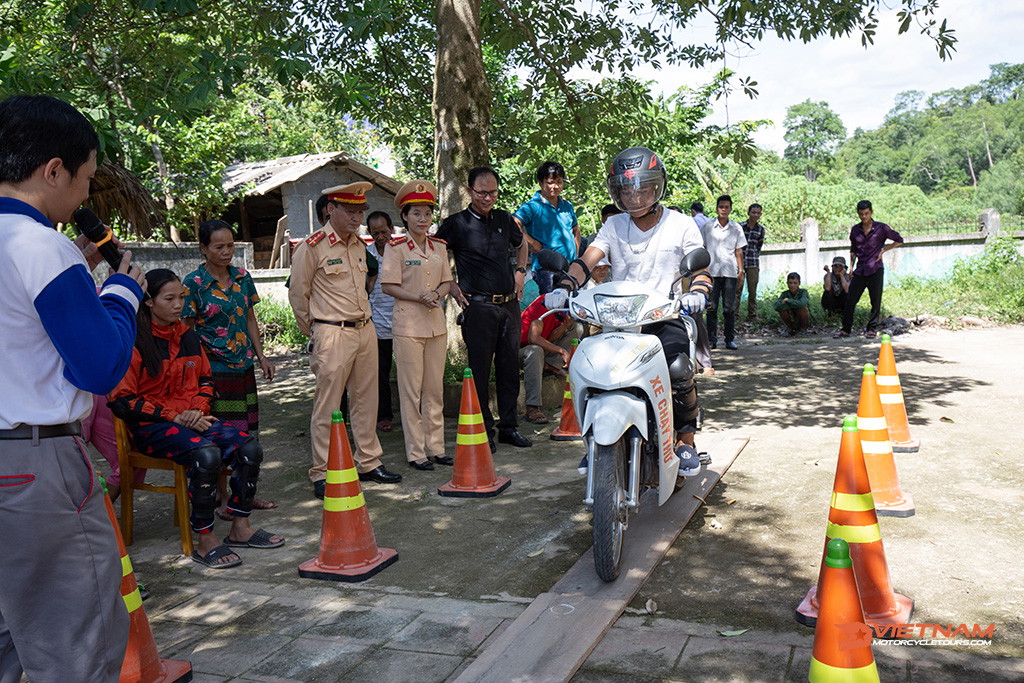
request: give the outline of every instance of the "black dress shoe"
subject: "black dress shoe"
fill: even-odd
[[[445,455],[443,456],[434,456],[431,458],[434,463],[442,465],[450,466],[454,466],[454,460],[453,456]]]
[[[496,453],[496,443],[493,437],[492,437],[488,439],[488,443],[490,451],[492,454]]]
[[[326,480],[320,480],[313,483],[313,493],[315,497],[322,500],[325,495]]]
[[[422,462],[416,461],[409,461],[409,466],[418,470],[427,471],[431,471],[435,470],[434,465],[428,460]]]
[[[402,476],[387,470],[382,465],[367,472],[358,474],[360,481],[372,481],[383,484],[392,484],[397,483],[402,480]]]
[[[518,432],[518,430],[513,429],[511,430],[500,430],[498,433],[498,440],[499,442],[512,445],[516,447],[532,447],[532,442]]]

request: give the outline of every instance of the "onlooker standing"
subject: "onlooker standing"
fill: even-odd
[[[407,457],[410,466],[420,470],[434,470],[434,463],[453,465],[455,460],[444,453],[443,382],[447,344],[447,326],[441,302],[448,293],[452,279],[447,249],[443,241],[427,234],[432,223],[438,189],[427,180],[414,180],[401,187],[394,200],[406,229],[406,235],[391,242],[385,254],[380,277],[384,291],[395,299],[394,324],[394,346],[397,359],[402,421]]]
[[[809,314],[809,295],[806,289],[800,288],[801,280],[800,275],[794,271],[787,275],[787,290],[780,294],[774,305],[775,310],[779,313],[781,319],[788,329],[790,336],[794,336],[799,332],[808,328],[810,323]]]
[[[690,205],[690,210],[691,216],[699,229],[703,229],[704,226],[710,219],[703,213],[704,209],[702,202],[696,201]]]
[[[539,297],[521,314],[520,356],[524,369],[523,381],[526,398],[526,421],[540,425],[549,421],[543,409],[541,384],[545,364],[550,365],[561,378],[565,376],[570,357],[571,342],[574,335],[569,331],[574,330],[573,319],[564,313],[556,313],[540,319],[549,310],[544,304],[544,297]]]
[[[576,258],[580,243],[580,230],[572,203],[560,197],[564,189],[565,173],[563,166],[557,162],[546,161],[537,169],[536,178],[540,188],[531,199],[520,207],[513,216],[531,250],[536,253],[544,249],[551,249],[563,255],[570,262]],[[533,277],[538,287],[538,294],[543,295],[552,291],[554,274],[541,269],[534,258]]]
[[[499,417],[497,440],[519,447],[529,447],[533,444],[518,431],[517,406],[519,391],[519,357],[520,313],[518,303],[523,291],[528,253],[527,242],[513,217],[507,212],[494,208],[499,192],[498,173],[489,167],[477,167],[470,171],[468,180],[471,202],[468,208],[444,220],[435,236],[445,241],[454,256],[458,281],[452,285],[451,294],[463,309],[462,333],[492,451],[496,448],[493,439],[495,422],[489,407],[489,377],[493,360]],[[516,268],[511,265],[510,254],[513,249],[516,254]]]
[[[836,256],[833,260],[831,270],[828,266],[824,267],[826,274],[824,278],[821,306],[829,316],[843,313],[850,285],[850,277],[847,271],[846,258],[841,256]]]
[[[761,205],[753,202],[748,209],[748,219],[741,225],[747,244],[743,251],[743,271],[738,278],[735,310],[739,312],[741,296],[745,280],[748,297],[747,304],[747,316],[749,321],[757,318],[757,289],[759,278],[759,259],[765,236],[765,228],[759,222],[763,210]]]
[[[367,204],[365,194],[373,186],[366,181],[326,189],[328,221],[325,226],[298,245],[294,254],[289,299],[300,331],[313,339],[309,365],[317,379],[311,423],[313,465],[309,472],[315,497],[323,498],[324,494],[332,412],[340,405],[343,391],[347,388],[352,395],[350,422],[355,443],[354,457],[360,479],[391,485],[401,480],[401,475],[389,472],[381,462],[382,449],[375,430],[377,407],[377,347],[367,289],[375,273],[370,272],[370,257],[365,244],[358,235]]]
[[[846,337],[850,335],[856,306],[865,289],[868,290],[871,306],[870,315],[864,333],[865,337],[872,338],[876,337],[879,320],[884,280],[883,256],[888,251],[902,245],[903,239],[900,234],[886,224],[874,221],[871,201],[863,200],[857,203],[857,212],[861,223],[853,226],[850,236],[851,246],[850,258],[853,271],[843,315],[842,328],[834,334],[834,338]],[[886,245],[887,240],[892,242]]]
[[[730,195],[723,195],[718,198],[716,205],[717,219],[706,222],[702,231],[705,245],[711,256],[711,263],[708,270],[713,280],[713,288],[710,301],[706,310],[707,327],[711,348],[717,348],[718,337],[717,332],[719,302],[723,312],[725,331],[725,344],[727,349],[734,350],[738,348],[735,342],[735,321],[736,291],[738,278],[744,274],[743,251],[746,243],[741,226],[729,218],[732,208],[732,201]]]
[[[377,278],[369,295],[373,321],[377,337],[378,353],[378,396],[377,429],[383,432],[392,432],[393,411],[391,388],[391,377],[393,350],[392,317],[395,299],[382,291],[381,278]],[[393,235],[394,226],[390,215],[382,211],[376,211],[368,215],[366,222],[373,243],[367,246],[368,251],[382,267],[385,250]]]
[[[98,137],[86,117],[66,103],[49,96],[12,96],[0,102],[0,292],[0,318],[4,326],[0,341],[0,478],[4,485],[0,500],[0,527],[3,536],[0,562],[0,680],[20,681],[23,673],[31,681],[93,681],[111,683],[118,680],[128,639],[129,617],[120,593],[122,570],[117,541],[96,476],[78,439],[79,421],[90,413],[96,394],[107,394],[121,380],[132,358],[137,310],[142,297],[142,273],[126,251],[117,272],[106,280],[98,296],[89,271],[100,263],[99,251],[83,237],[73,243],[54,229],[54,224],[70,222],[72,214],[89,196],[90,181],[97,168]]]

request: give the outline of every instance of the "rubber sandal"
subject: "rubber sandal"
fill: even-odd
[[[254,498],[252,505],[252,509],[266,510],[275,509],[279,507],[275,500],[266,500]]]
[[[834,339],[844,338],[848,338],[850,335],[850,333],[841,330],[836,332],[835,332],[832,337]]]
[[[191,555],[191,559],[196,562],[212,569],[222,569],[236,566],[242,563],[241,556],[233,561],[222,563],[216,561],[227,555],[236,554],[227,545],[222,543],[208,552],[206,555],[199,555],[198,551],[194,551]]]
[[[283,538],[277,542],[273,542],[269,539],[274,535],[263,529],[261,529],[254,532],[252,536],[246,541],[236,541],[227,536],[224,540],[224,545],[231,547],[243,547],[265,549],[277,548],[281,546],[286,542]]]
[[[864,337],[868,339],[872,339],[876,338],[877,334],[876,331],[872,330],[866,330],[864,334]]]

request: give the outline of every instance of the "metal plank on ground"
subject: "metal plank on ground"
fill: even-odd
[[[632,516],[624,541],[621,564],[622,572],[616,581],[607,583],[598,578],[594,570],[592,549],[587,551],[580,559],[549,591],[538,596],[518,618],[461,673],[455,683],[535,681],[567,681],[574,674],[662,560],[688,522],[749,441],[748,436],[720,433],[703,436],[701,443],[713,460],[702,474],[692,478],[660,508],[656,506],[656,496],[648,495],[642,500],[641,513]]]

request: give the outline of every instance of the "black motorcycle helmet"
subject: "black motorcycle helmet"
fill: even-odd
[[[663,164],[658,156],[646,147],[631,147],[619,153],[612,162],[607,180],[608,189],[611,200],[620,210],[633,214],[647,215],[654,211],[665,194],[667,175]]]

